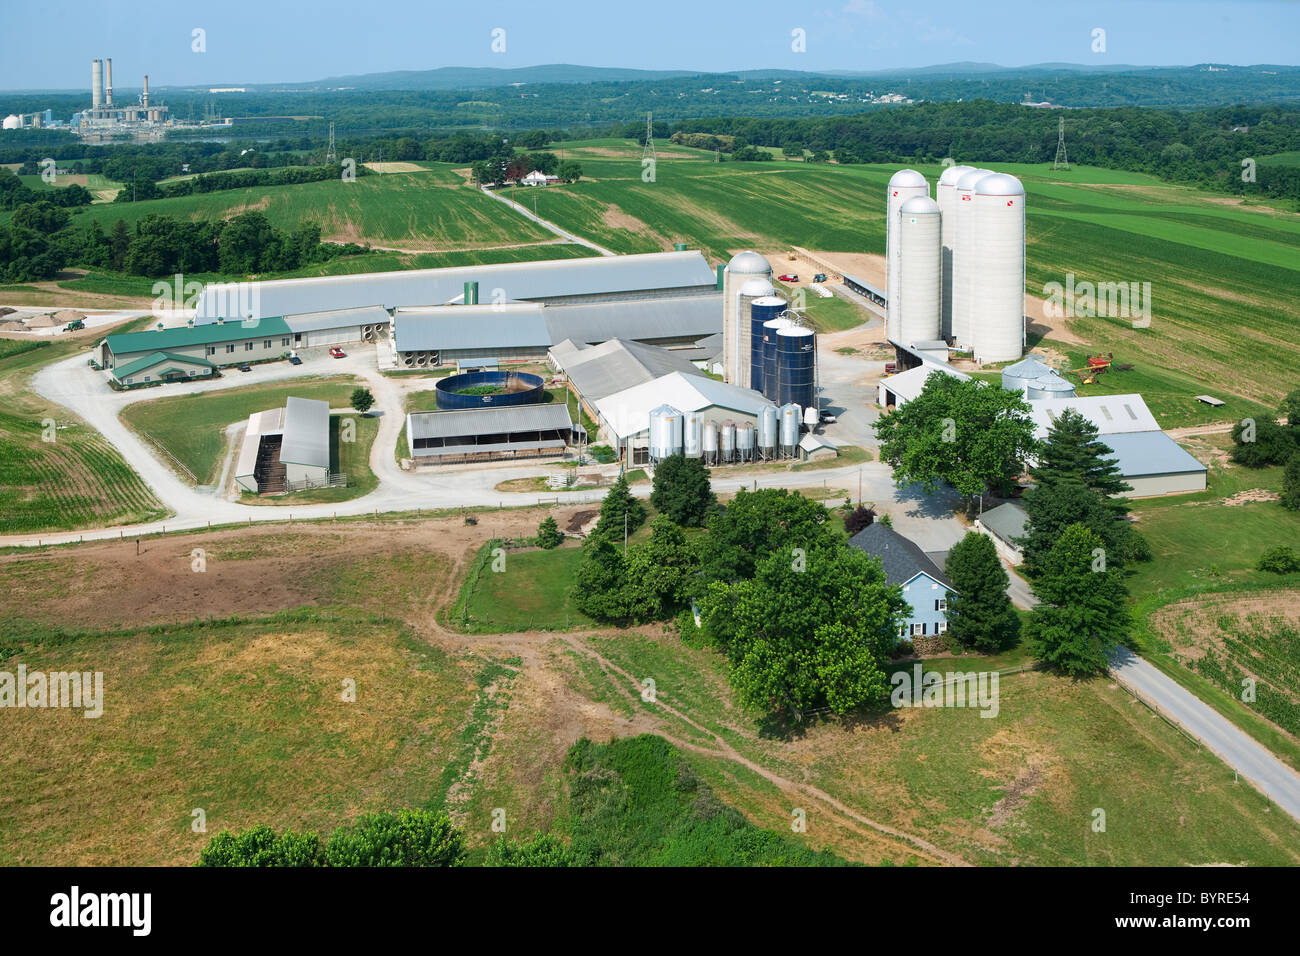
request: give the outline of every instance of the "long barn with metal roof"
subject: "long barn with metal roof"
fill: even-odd
[[[260,318],[376,307],[390,311],[399,308],[463,303],[467,283],[477,285],[481,301],[497,304],[514,301],[535,301],[556,305],[716,293],[716,275],[698,250],[633,255],[538,261],[473,266],[208,285],[196,303],[196,324],[214,323],[219,317]]]
[[[406,430],[409,456],[417,463],[438,464],[561,455],[571,441],[574,427],[565,404],[541,404],[478,409],[408,412]]]

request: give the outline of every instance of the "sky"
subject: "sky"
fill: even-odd
[[[1295,0],[1008,0],[977,5],[976,0],[744,0],[459,0],[312,0],[0,0],[0,36],[6,39],[0,65],[0,89],[89,89],[91,59],[112,57],[117,89],[137,88],[146,72],[153,87],[306,82],[330,76],[457,66],[518,67],[552,63],[719,72],[763,68],[865,71],[971,61],[1011,66],[1050,62],[1170,65],[1204,63],[1300,63],[1300,3]],[[493,51],[493,30],[504,29],[504,50]],[[194,30],[202,30],[205,50],[197,51]],[[804,51],[796,51],[795,30],[803,31]],[[1104,30],[1104,48],[1099,50],[1095,30]]]

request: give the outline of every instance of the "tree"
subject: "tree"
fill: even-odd
[[[1296,450],[1288,460],[1283,473],[1280,501],[1283,507],[1293,511],[1300,510],[1300,450]]]
[[[859,504],[855,509],[844,516],[844,527],[847,535],[851,538],[859,532],[874,523],[876,516],[875,510]]]
[[[110,253],[110,266],[115,271],[122,271],[129,250],[131,239],[129,229],[124,220],[118,219],[114,225],[109,239]]]
[[[1256,565],[1257,570],[1270,572],[1278,574],[1289,574],[1300,570],[1300,555],[1288,546],[1276,546],[1266,550],[1259,559]]]
[[[878,560],[837,541],[812,548],[793,567],[789,553],[772,552],[758,562],[753,578],[730,584],[712,581],[699,603],[706,638],[724,651],[731,664],[730,681],[742,702],[801,719],[810,709],[824,705],[841,714],[884,696],[887,684],[884,669],[906,610],[899,588],[888,585]]]
[[[358,387],[352,391],[350,399],[351,407],[363,415],[367,413],[374,405],[374,398],[369,389],[362,387]]]
[[[1300,389],[1295,389],[1285,396],[1280,407],[1280,413],[1290,429],[1300,429]]]
[[[199,867],[283,867],[318,866],[322,864],[320,838],[314,833],[296,833],[290,830],[278,836],[269,826],[260,825],[238,833],[224,831],[211,838],[200,854]]]
[[[985,535],[971,531],[950,550],[945,565],[945,572],[956,592],[949,595],[947,616],[950,633],[959,644],[982,651],[991,652],[1013,646],[1019,638],[1021,620],[1006,593],[1009,578],[1000,561],[993,540]]]
[[[1231,433],[1234,445],[1229,454],[1233,461],[1248,467],[1256,468],[1286,463],[1297,448],[1296,430],[1265,419],[1243,421],[1234,426]]]
[[[559,164],[556,174],[561,180],[567,183],[577,182],[582,176],[582,167],[576,162],[570,161],[566,161]]]
[[[46,200],[20,205],[13,211],[11,225],[15,228],[23,228],[50,235],[64,228],[69,223],[70,215],[66,209],[57,207]]]
[[[896,485],[919,483],[930,493],[945,482],[969,499],[993,489],[1006,495],[1037,445],[1029,407],[1020,393],[1003,389],[993,384],[936,373],[929,375],[919,396],[880,418],[874,427],[880,442],[881,460],[893,466]]]
[[[803,154],[803,147],[795,143],[788,143],[782,147],[782,153],[785,159],[795,159],[802,158]]]
[[[1122,643],[1128,634],[1127,592],[1118,568],[1105,563],[1100,538],[1084,524],[1074,524],[1066,529],[1047,555],[1032,587],[1040,602],[1032,611],[1027,630],[1029,648],[1034,657],[1056,670],[1074,677],[1103,673],[1108,665],[1107,654]]]
[[[539,547],[549,550],[558,546],[563,540],[563,535],[559,530],[554,517],[548,515],[539,525],[537,535],[537,543]]]
[[[324,863],[329,866],[366,866],[442,867],[462,865],[465,854],[463,838],[446,813],[437,813],[421,809],[405,809],[394,812],[382,812],[364,815],[353,827],[336,829],[325,846]]]
[[[1027,517],[1026,534],[1020,541],[1024,557],[1023,566],[1025,573],[1032,578],[1037,575],[1045,558],[1066,528],[1079,523],[1088,527],[1101,541],[1111,559],[1122,564],[1123,556],[1120,545],[1122,528],[1101,496],[1077,481],[1063,481],[1033,486],[1022,498]]]
[[[711,489],[709,473],[701,458],[688,458],[682,455],[673,455],[662,460],[655,468],[652,492],[650,499],[652,505],[680,526],[701,527],[710,509],[716,505],[716,499]]]
[[[680,527],[667,516],[661,514],[654,519],[649,540],[630,549],[626,563],[628,595],[624,602],[631,607],[634,618],[641,621],[666,618],[687,603],[699,569],[699,559]]]
[[[621,551],[608,536],[594,532],[584,544],[582,560],[575,575],[574,584],[570,591],[570,597],[576,609],[595,620],[618,622],[629,620],[632,614],[625,588],[628,583],[626,561]]]
[[[830,514],[822,504],[785,489],[762,489],[752,492],[741,489],[725,509],[712,514],[708,521],[708,534],[703,536],[702,581],[730,582],[753,577],[757,562],[777,551],[789,562],[792,548],[810,549],[823,545],[842,545],[844,539],[831,524]]]
[[[620,474],[614,485],[610,489],[603,500],[598,521],[588,541],[601,537],[622,541],[625,533],[629,535],[638,529],[645,521],[646,513],[644,505],[630,492],[625,474]]]
[[[1056,419],[1038,450],[1036,463],[1030,470],[1030,475],[1040,484],[1074,480],[1104,496],[1122,495],[1132,490],[1122,477],[1112,449],[1098,440],[1098,427],[1077,411],[1068,407]],[[1127,504],[1120,499],[1112,499],[1117,510],[1127,514]]]

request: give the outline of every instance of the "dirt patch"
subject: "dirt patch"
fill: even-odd
[[[427,172],[425,168],[410,162],[366,162],[365,167],[379,174]]]
[[[1220,504],[1230,507],[1243,505],[1249,502],[1263,502],[1276,501],[1281,497],[1278,493],[1265,489],[1250,489],[1221,500]]]
[[[649,237],[658,242],[672,242],[639,219],[625,213],[617,206],[609,203],[602,216],[602,224],[610,229],[634,233]]]
[[[594,526],[595,522],[599,519],[600,510],[581,510],[572,514],[565,528],[566,531],[572,533],[581,533],[588,529],[589,526]]]

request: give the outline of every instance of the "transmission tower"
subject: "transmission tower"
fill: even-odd
[[[1069,170],[1070,166],[1066,150],[1064,128],[1064,117],[1060,116],[1058,124],[1058,141],[1056,154],[1052,169],[1054,170],[1061,169]]]
[[[652,163],[656,163],[656,154],[653,139],[652,112],[647,112],[647,122],[645,144],[643,151],[643,168],[646,159],[650,159]]]
[[[327,165],[331,165],[336,162],[335,141],[335,136],[334,123],[331,122],[329,128],[329,139],[325,163]]]

